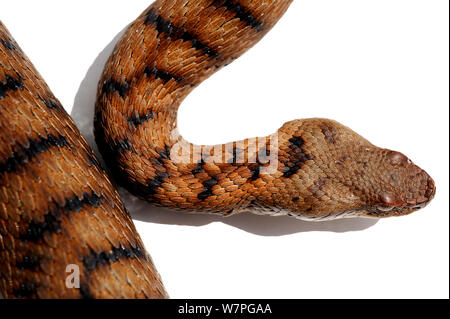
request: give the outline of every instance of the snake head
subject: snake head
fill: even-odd
[[[323,166],[323,170],[335,180],[349,188],[355,200],[350,201],[351,210],[360,216],[381,218],[385,217],[406,215],[426,206],[435,195],[435,184],[431,177],[422,169],[414,164],[408,157],[399,152],[377,147],[350,129],[334,121],[328,120],[322,120],[319,124],[319,129],[314,130],[316,138],[320,140],[320,144],[325,145],[329,163],[327,167]]]
[[[404,154],[394,151],[377,147],[347,127],[335,121],[326,119],[306,119],[293,121],[285,124],[280,130],[281,135],[284,140],[281,147],[282,151],[281,162],[285,162],[283,171],[289,173],[292,166],[296,169],[300,168],[296,173],[290,177],[286,187],[289,188],[291,184],[297,187],[295,191],[288,190],[293,193],[297,192],[299,200],[290,204],[299,218],[318,219],[359,216],[380,218],[385,217],[406,215],[427,205],[434,196],[435,192],[435,185],[431,177],[423,170],[414,164]]]

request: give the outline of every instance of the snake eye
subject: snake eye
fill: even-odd
[[[391,151],[387,156],[390,161],[391,164],[395,166],[400,166],[405,167],[411,162],[406,156],[399,152]]]

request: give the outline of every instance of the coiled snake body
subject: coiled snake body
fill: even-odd
[[[408,213],[426,204],[434,193],[434,183],[424,171],[414,165],[403,154],[376,147],[349,129],[331,120],[319,119],[298,120],[286,123],[272,136],[212,146],[197,146],[186,141],[177,133],[177,109],[184,97],[206,78],[238,57],[265,35],[283,14],[291,2],[287,0],[257,1],[186,1],[166,0],[157,1],[130,26],[116,47],[106,66],[98,87],[95,127],[97,143],[104,157],[118,180],[133,193],[156,204],[184,210],[214,212],[226,215],[246,210],[270,214],[287,214],[306,219],[321,219],[354,216],[388,216]]]
[[[92,151],[69,116],[0,21],[0,293],[6,298],[160,298],[167,296],[158,274],[137,232],[116,191],[99,165]],[[73,270],[79,273],[79,283],[69,282],[66,286],[66,280]]]
[[[271,136],[212,146],[193,145],[182,138],[177,131],[177,110],[185,96],[210,75],[240,56],[267,33],[289,7],[291,0],[157,0],[130,25],[107,62],[99,84],[95,115],[95,133],[98,146],[116,180],[134,194],[155,204],[186,211],[215,213],[229,215],[245,210],[271,215],[286,214],[299,218],[318,220],[355,216],[382,217],[404,215],[425,206],[434,196],[435,187],[431,177],[401,153],[376,147],[348,128],[332,120],[320,119],[295,120],[287,123]],[[134,227],[117,194],[98,165],[91,151],[67,114],[4,28],[0,25],[0,258],[0,290],[5,297],[163,297],[167,295]],[[64,284],[67,264],[80,265],[82,282],[79,290],[68,289]]]

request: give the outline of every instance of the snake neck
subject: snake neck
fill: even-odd
[[[251,163],[237,155],[249,140],[213,146],[198,146],[185,141],[179,134],[177,128],[177,110],[184,98],[198,85],[218,70],[239,57],[263,37],[274,25],[288,8],[291,0],[259,1],[218,1],[204,0],[186,1],[177,0],[173,1],[156,1],[128,28],[107,63],[99,83],[96,107],[95,132],[99,148],[118,181],[133,193],[154,203],[179,208],[215,210],[222,212],[250,205],[253,196],[246,191],[245,199],[233,192],[243,186],[238,184],[247,177],[255,179],[260,169],[255,160]],[[225,175],[230,175],[229,184],[219,200],[223,203],[217,206],[217,200],[207,205],[215,187]],[[255,158],[257,150],[250,150],[250,156]]]

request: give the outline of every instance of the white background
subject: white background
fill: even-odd
[[[390,298],[395,297],[449,297],[449,235],[448,62],[448,0],[296,1],[275,28],[251,51],[201,85],[181,106],[179,123],[182,134],[194,143],[212,144],[272,133],[286,121],[297,118],[326,117],[335,119],[350,127],[377,145],[403,152],[435,179],[438,191],[435,200],[425,209],[406,217],[379,220],[357,219],[315,223],[298,221],[287,217],[264,217],[245,214],[224,219],[201,215],[186,215],[153,207],[120,191],[172,298],[259,297],[275,298],[358,297]],[[23,0],[1,1],[0,17],[92,144],[92,118],[97,80],[118,33],[151,3],[147,0],[97,0],[93,1]]]

